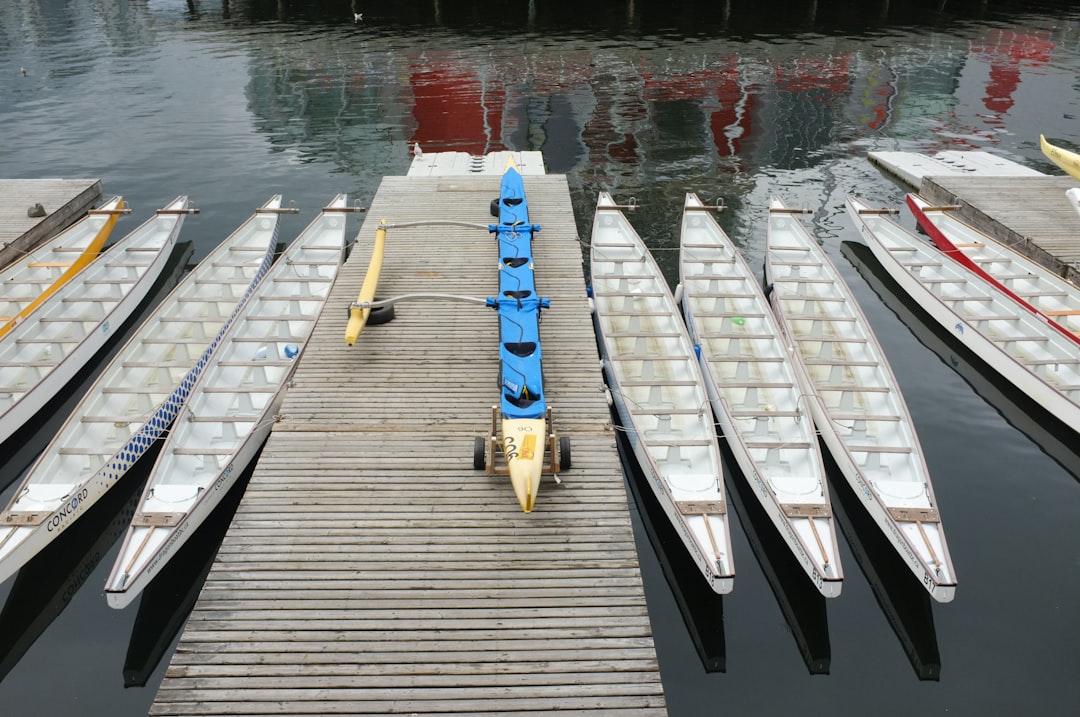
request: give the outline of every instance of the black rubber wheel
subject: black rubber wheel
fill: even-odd
[[[395,318],[395,312],[393,304],[372,308],[366,324],[368,326],[375,326],[387,323],[391,321]]]
[[[559,437],[559,465],[560,471],[570,470],[572,464],[571,447],[571,442],[570,437]]]
[[[497,198],[491,201],[490,208],[490,214],[497,219],[500,215],[500,207],[499,202],[501,201]]]
[[[474,444],[473,465],[475,470],[482,470],[486,469],[486,448],[487,442],[484,438],[478,437],[474,439]]]

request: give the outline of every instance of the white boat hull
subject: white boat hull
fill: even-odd
[[[836,597],[841,593],[843,574],[824,466],[812,420],[801,399],[804,393],[757,278],[695,194],[686,196],[680,243],[680,271],[683,309],[690,337],[699,348],[698,358],[710,403],[745,480],[750,484],[757,499],[813,585],[826,597]]]
[[[734,586],[734,573],[723,575],[718,574],[716,557],[708,556],[698,547],[700,543],[709,541],[708,534],[712,529],[706,525],[708,519],[695,520],[697,529],[689,523],[676,505],[677,501],[667,487],[667,478],[658,471],[655,459],[633,429],[626,431],[628,441],[658,503],[685,545],[692,559],[698,566],[714,593],[723,594],[731,592]],[[611,394],[622,426],[634,426],[634,418],[618,390]],[[614,375],[606,354],[602,351],[604,363],[603,368],[609,379]],[[708,509],[713,511],[717,505]]]
[[[117,565],[122,566],[132,559],[131,552],[138,548],[153,557],[128,579],[115,583],[116,589],[106,589],[107,604],[114,609],[121,609],[132,603],[209,517],[243,474],[269,435],[272,425],[265,421],[258,428],[249,433],[229,462],[192,504],[175,525],[164,527],[149,525],[131,525],[124,549],[117,557]],[[277,412],[284,400],[282,393],[271,408],[272,413]]]
[[[213,355],[173,426],[154,467],[106,585],[109,606],[124,608],[145,588],[221,502],[271,432],[300,357],[329,295],[344,256],[347,196],[342,193],[295,239],[259,285]]]
[[[175,245],[182,223],[182,215],[178,215],[172,228],[152,261],[118,303],[80,340],[78,335],[72,336],[78,343],[73,350],[60,357],[55,365],[46,369],[46,375],[18,398],[0,417],[0,444],[29,421],[74,378],[87,362],[96,355],[142,303],[162,272]],[[115,258],[123,258],[111,250],[83,271],[81,276],[55,294],[35,312],[35,316],[47,316],[63,308],[62,300],[67,297],[75,297],[83,279],[92,275]],[[6,335],[0,345],[12,344],[24,335],[31,324],[23,323]],[[174,202],[176,210],[187,204],[186,198],[181,202]],[[4,402],[0,401],[0,411]],[[2,357],[6,351],[0,351]]]
[[[1060,345],[1063,359],[1057,366],[1049,363],[1047,375],[1062,374],[1057,386],[1046,381],[991,339],[972,322],[952,309],[922,281],[904,266],[894,253],[888,250],[864,222],[859,228],[870,249],[886,271],[928,314],[961,343],[975,353],[1004,378],[1068,426],[1078,430],[1080,424],[1080,351],[1074,350],[1076,346],[1055,338],[1057,330],[1047,328],[1046,336]],[[928,265],[936,265],[952,276],[960,277],[975,291],[1015,314],[1020,325],[1037,328],[1046,322],[1027,312],[980,277],[934,248],[920,243]],[[919,242],[918,237],[912,237],[913,242]],[[1072,351],[1072,361],[1066,359]]]
[[[192,279],[202,276],[211,277],[220,269],[216,262],[202,262],[206,275],[198,268],[178,286],[114,358],[25,477],[0,518],[0,581],[6,579],[61,534],[113,487],[170,426],[241,308],[273,261],[277,230],[277,217],[263,219],[257,215],[247,222],[248,238],[262,243],[260,252],[256,248],[238,265],[223,265],[244,293],[241,299],[204,300],[204,304],[229,305],[231,314],[215,317],[209,324],[216,333],[205,345],[200,337],[190,344],[201,353],[193,364],[185,363],[185,372],[177,384],[171,378],[173,369],[150,367],[154,389],[142,392],[125,384],[129,361],[152,339],[162,323],[187,322],[183,315],[199,299],[190,293],[202,291]],[[139,414],[138,420],[116,420],[110,428],[107,416],[86,416],[104,396],[134,397],[151,406],[148,419]],[[262,210],[275,212],[281,201],[277,195]],[[114,432],[113,441],[103,440],[107,434],[93,432],[99,429]],[[229,248],[227,241],[207,259]],[[171,311],[170,322],[161,321],[162,313]],[[231,295],[232,287],[223,285],[222,290]],[[139,427],[129,434],[131,424]]]
[[[869,513],[905,563],[934,599],[946,603],[955,597],[956,578],[923,454],[909,413],[884,354],[865,317],[843,279],[807,229],[777,197],[770,202],[766,273],[771,300],[787,343],[798,359],[796,366],[810,390],[808,403],[817,429],[844,476]]]
[[[733,587],[734,572],[721,457],[714,423],[696,356],[674,299],[663,276],[640,238],[607,193],[600,193],[593,231],[591,271],[595,323],[605,370],[620,421],[636,457],[658,501],[713,592],[728,593]]]

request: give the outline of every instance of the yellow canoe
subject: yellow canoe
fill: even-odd
[[[0,337],[4,336],[15,326],[27,318],[55,292],[74,278],[99,255],[114,227],[120,214],[126,213],[122,197],[114,197],[98,209],[92,210],[76,223],[5,269],[0,276],[4,292],[0,299]]]
[[[1069,151],[1056,146],[1047,141],[1043,135],[1040,135],[1040,145],[1043,153],[1060,168],[1074,178],[1080,180],[1080,154]]]

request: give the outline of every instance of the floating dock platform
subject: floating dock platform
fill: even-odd
[[[150,715],[227,714],[666,715],[665,702],[632,530],[627,496],[585,291],[581,249],[565,176],[529,173],[534,157],[516,155],[523,170],[532,223],[543,225],[534,242],[537,290],[551,302],[541,321],[545,386],[556,432],[572,439],[572,467],[556,482],[546,474],[533,513],[522,513],[507,476],[473,469],[474,438],[488,436],[498,398],[499,315],[491,308],[447,299],[397,302],[392,322],[367,327],[353,347],[344,345],[348,308],[355,301],[368,265],[376,226],[384,219],[390,224],[377,299],[419,292],[486,297],[497,293],[499,260],[489,207],[499,192],[502,166],[435,175],[416,160],[410,176],[384,178],[323,314],[151,708]],[[425,221],[479,224],[399,227],[393,225]]]
[[[1080,182],[1066,175],[1047,175],[1011,161],[983,152],[943,152],[930,156],[907,152],[870,152],[867,159],[884,173],[936,205],[956,205],[958,217],[994,238],[1031,258],[1074,283],[1080,283],[1080,216],[1064,192],[1080,186]]]
[[[6,267],[23,255],[70,225],[98,203],[102,196],[101,182],[97,179],[0,179],[0,263],[0,268]],[[43,217],[30,217],[27,212],[37,204],[41,204],[46,213]]]

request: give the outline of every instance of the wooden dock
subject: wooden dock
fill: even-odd
[[[560,474],[561,485],[546,475],[533,513],[522,514],[507,477],[473,469],[473,439],[488,434],[497,397],[498,315],[491,308],[446,300],[399,302],[393,322],[367,328],[353,348],[343,344],[348,307],[360,290],[377,224],[448,220],[488,225],[490,201],[498,195],[499,176],[388,177],[383,180],[283,407],[150,711],[155,715],[217,714],[664,715],[666,710],[617,450],[585,292],[580,248],[565,175],[525,176],[532,221],[544,226],[534,241],[538,290],[552,301],[541,323],[545,384],[557,432],[572,439],[572,469]],[[497,293],[497,241],[484,227],[444,226],[390,227],[378,298],[421,292],[487,297]]]
[[[70,225],[102,198],[102,187],[99,179],[0,179],[0,261],[0,268],[7,266],[16,260],[23,254]],[[27,211],[40,202],[47,213],[44,217],[29,217]]]
[[[1076,179],[1066,176],[930,176],[922,178],[920,194],[934,204],[957,204],[960,218],[999,241],[1014,248],[1075,283],[1080,283],[1080,215],[1070,206],[1065,194],[1065,190],[1080,186]]]

